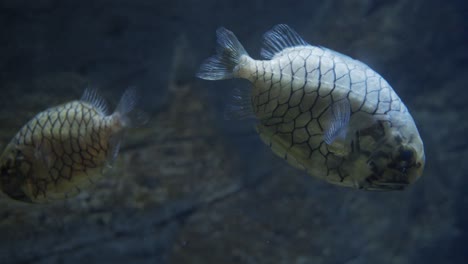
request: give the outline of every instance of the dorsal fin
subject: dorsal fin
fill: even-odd
[[[270,59],[274,57],[278,53],[287,48],[298,46],[302,46],[309,45],[306,41],[304,41],[300,35],[295,31],[287,25],[283,24],[278,24],[269,31],[264,34],[264,46],[261,51],[261,56],[266,59]]]
[[[98,93],[96,89],[88,88],[86,88],[81,99],[81,101],[86,102],[90,104],[99,110],[102,114],[107,115],[109,114],[108,109],[107,103],[106,102]]]

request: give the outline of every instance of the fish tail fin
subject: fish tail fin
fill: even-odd
[[[122,96],[119,103],[116,108],[114,114],[118,114],[120,120],[123,127],[135,127],[143,125],[147,123],[148,119],[147,115],[143,112],[135,108],[138,104],[139,98],[136,88],[132,87],[126,90]]]
[[[236,77],[236,68],[239,64],[241,57],[248,54],[233,32],[232,32],[222,27],[216,31],[217,37],[217,50],[215,55],[205,60],[196,75],[199,78],[207,80],[215,80],[228,79]]]

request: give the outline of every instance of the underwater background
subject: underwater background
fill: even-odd
[[[20,128],[37,113],[49,107],[79,98],[86,87],[96,87],[114,107],[126,87],[136,86],[143,97],[139,107],[148,113],[150,121],[147,125],[128,132],[116,163],[95,188],[66,201],[45,205],[29,205],[0,200],[0,263],[218,263],[354,264],[363,263],[466,263],[468,236],[468,161],[468,114],[468,5],[465,1],[409,0],[243,1],[55,0],[0,0],[0,147],[1,151]],[[348,189],[328,184],[291,167],[262,143],[254,129],[255,121],[224,120],[223,112],[231,90],[248,85],[246,81],[207,82],[194,77],[199,65],[215,51],[215,29],[221,25],[232,30],[254,58],[259,58],[262,34],[278,23],[288,24],[311,44],[325,46],[363,61],[383,76],[392,86],[412,113],[425,144],[426,168],[422,178],[403,192],[370,192]]]

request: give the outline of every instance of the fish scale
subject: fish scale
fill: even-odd
[[[122,130],[130,124],[127,114],[133,109],[135,96],[131,88],[125,92],[115,112],[109,116],[106,112],[106,107],[103,100],[93,90],[87,90],[81,100],[71,102],[48,109],[38,114],[23,126],[8,145],[0,158],[0,188],[2,192],[11,198],[25,202],[40,203],[72,197],[91,185],[102,176],[103,167],[112,161],[117,153]]]
[[[338,185],[370,190],[401,190],[421,176],[425,161],[423,144],[413,120],[406,107],[388,83],[377,73],[363,63],[329,49],[308,44],[293,30],[285,25],[278,25],[264,35],[265,47],[262,51],[262,56],[267,60],[256,60],[250,57],[233,33],[223,28],[218,29],[218,54],[206,60],[197,75],[202,79],[213,80],[232,78],[244,78],[253,83],[250,95],[244,95],[244,100],[251,102],[252,116],[258,119],[257,130],[262,140],[279,156],[286,160],[294,167],[306,170],[310,174]]]

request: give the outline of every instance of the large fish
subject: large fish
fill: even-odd
[[[257,129],[263,141],[278,155],[295,167],[305,170],[310,174],[337,185],[369,190],[402,190],[421,176],[425,162],[423,143],[413,119],[407,108],[389,84],[377,73],[362,62],[326,48],[311,45],[304,41],[296,32],[286,25],[278,25],[264,35],[264,47],[261,53],[264,60],[256,60],[250,57],[232,32],[223,28],[217,30],[217,54],[204,62],[197,75],[200,79],[215,80],[234,78],[243,78],[249,80],[253,85],[250,93],[237,95],[236,115],[242,117],[252,113],[258,120]]]
[[[102,169],[116,158],[124,129],[132,125],[133,121],[129,115],[137,103],[134,89],[129,89],[124,94],[114,113],[110,114],[103,99],[98,96],[94,90],[86,90],[81,100],[74,101],[50,108],[38,114],[24,126],[20,130],[7,146],[0,158],[0,191],[12,199],[32,203],[40,203],[72,197],[98,180],[102,175]]]

